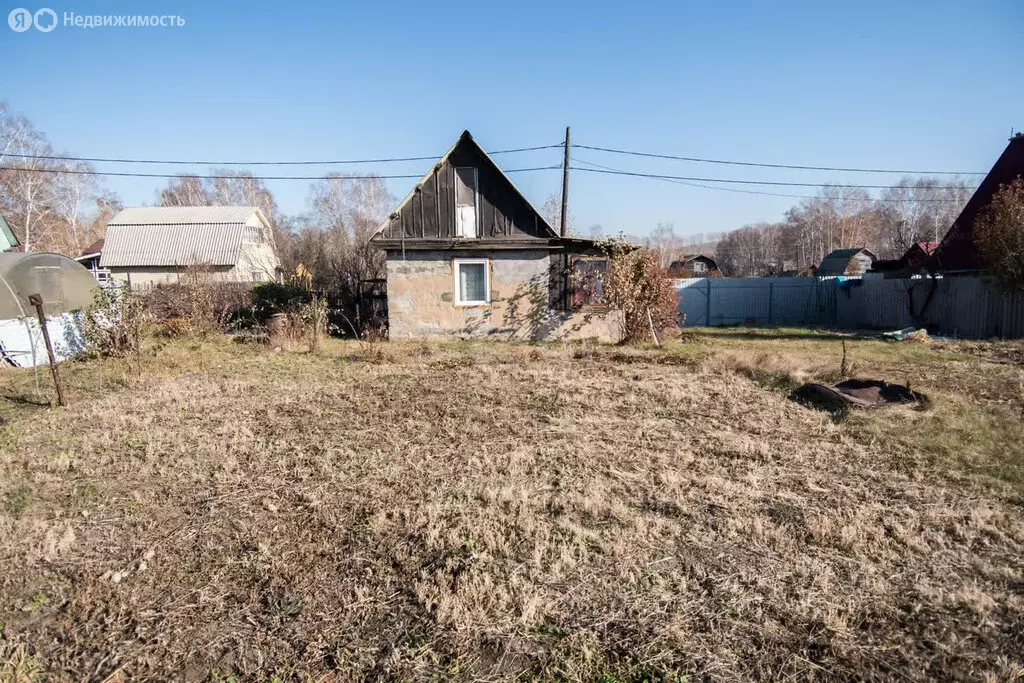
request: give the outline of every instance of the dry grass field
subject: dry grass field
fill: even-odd
[[[37,405],[31,371],[3,370],[0,406],[0,681],[578,680],[1014,680],[1024,670],[1024,366],[1007,362],[1021,347],[1010,344],[929,345],[848,340],[853,375],[906,382],[932,396],[930,410],[899,407],[854,413],[840,423],[785,399],[794,381],[838,377],[841,338],[803,330],[702,332],[662,349],[573,345],[515,346],[482,343],[361,345],[334,341],[316,356],[221,340],[166,343],[137,363],[109,360],[65,364],[71,406],[58,410]]]

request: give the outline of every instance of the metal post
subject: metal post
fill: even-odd
[[[567,126],[565,139],[562,194],[560,226],[560,234],[563,238],[567,236],[567,207],[570,158],[570,127]]]
[[[711,327],[711,278],[705,278],[706,288],[706,305],[705,326]]]
[[[58,400],[58,404],[63,407],[67,405],[64,394],[61,380],[59,374],[58,367],[49,335],[43,305],[43,300],[41,295],[37,293],[29,296],[29,303],[35,307],[42,332],[56,389]]]
[[[773,283],[770,281],[769,286],[768,316],[768,327],[772,326],[773,318]]]

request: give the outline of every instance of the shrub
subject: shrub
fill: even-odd
[[[985,264],[1006,287],[1018,289],[1024,288],[1024,179],[1018,177],[1012,183],[1001,185],[987,208],[980,213],[974,224],[974,235],[976,244]]]
[[[658,337],[670,334],[679,328],[679,309],[678,298],[674,284],[666,268],[662,266],[657,254],[646,248],[635,248],[620,240],[606,240],[598,245],[610,255],[610,267],[604,286],[604,298],[608,305],[622,311],[624,317],[623,328],[623,341],[629,342],[652,341],[652,326]]]
[[[266,324],[270,317],[276,313],[294,313],[313,299],[312,293],[303,287],[295,284],[263,283],[252,288],[252,298],[251,309],[253,318],[260,324]]]
[[[145,303],[126,287],[115,287],[98,288],[93,303],[86,312],[83,321],[83,333],[85,344],[85,353],[93,355],[123,357],[138,355],[141,346],[142,330],[145,314]]]
[[[146,297],[147,310],[155,321],[171,325],[169,332],[173,336],[198,336],[225,332],[232,322],[237,322],[251,307],[251,290],[248,284],[218,281],[213,278],[206,268],[198,266],[187,270],[179,282],[158,285]]]
[[[328,309],[326,300],[322,297],[313,296],[307,303],[303,304],[293,316],[294,320],[293,327],[298,330],[307,342],[311,352],[315,352],[319,349],[322,339],[328,332]]]

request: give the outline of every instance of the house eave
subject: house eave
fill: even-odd
[[[532,240],[491,238],[435,239],[417,237],[404,240],[400,239],[386,239],[373,238],[370,245],[386,251],[490,251],[513,250],[537,250],[556,251],[568,249],[591,249],[596,248],[594,240],[568,237],[556,237]]]
[[[561,245],[553,244],[553,240],[507,240],[485,239],[437,239],[431,240],[418,238],[414,240],[373,240],[372,245],[386,251],[478,251],[523,250],[542,250],[561,249]]]

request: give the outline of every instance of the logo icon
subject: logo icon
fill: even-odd
[[[53,31],[57,24],[57,16],[54,10],[47,8],[37,10],[34,16],[34,25],[38,31],[46,33]]]
[[[9,13],[8,22],[11,29],[16,32],[23,32],[28,30],[32,25],[33,18],[32,14],[29,10],[22,8],[16,8]]]

